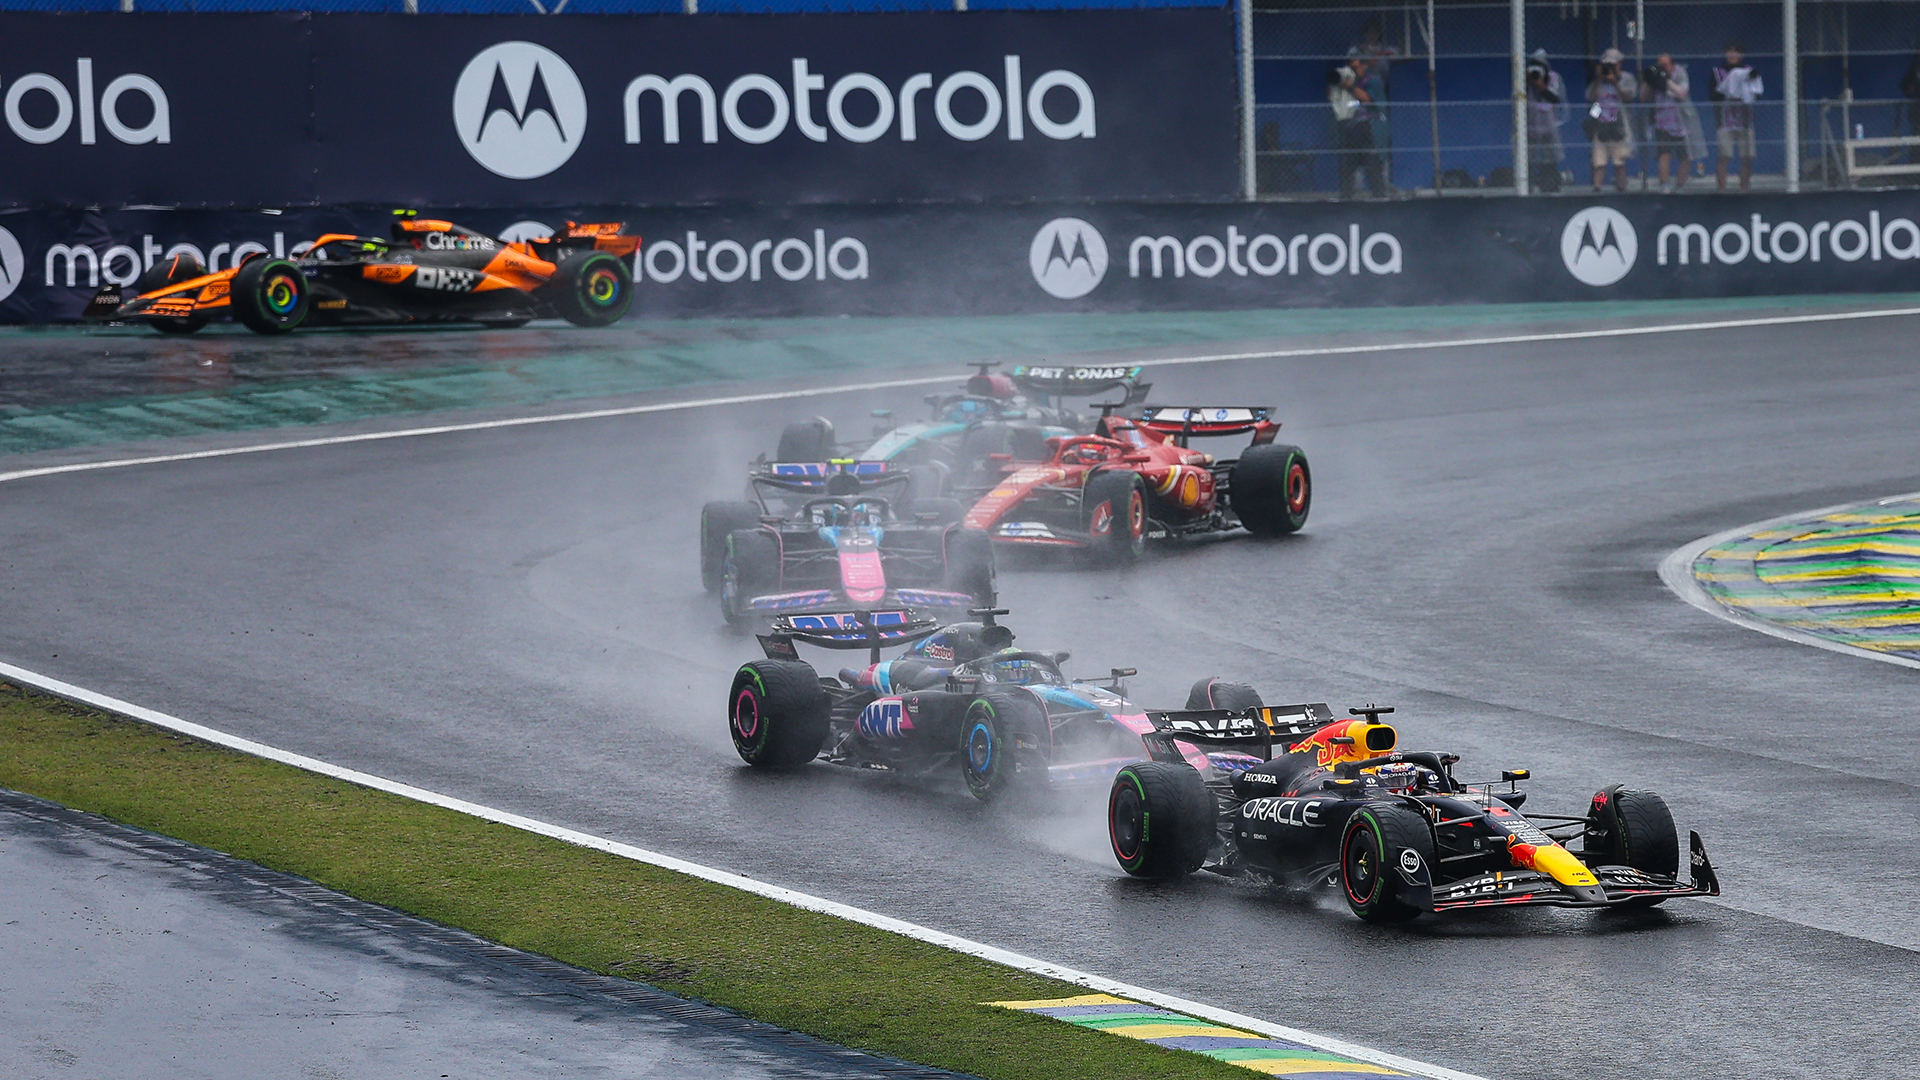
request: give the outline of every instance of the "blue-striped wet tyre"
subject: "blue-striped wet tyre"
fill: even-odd
[[[1402,922],[1418,916],[1425,909],[1409,902],[1403,896],[1404,883],[1397,867],[1410,860],[1410,871],[1431,874],[1434,857],[1434,841],[1427,818],[1399,803],[1371,802],[1354,811],[1343,831],[1341,843],[1340,883],[1350,908],[1359,918],[1371,922]]]
[[[728,705],[730,735],[738,753],[750,765],[761,768],[784,769],[803,766],[817,757],[830,731],[830,700],[815,670],[805,662],[763,659],[742,664],[733,679]]]
[[[625,260],[603,251],[590,251],[572,254],[562,259],[552,280],[543,288],[556,314],[572,324],[585,327],[604,327],[620,320],[631,305],[633,294],[632,275]]]
[[[234,276],[229,285],[229,300],[232,316],[253,331],[263,334],[279,334],[289,332],[302,324],[310,311],[311,296],[307,281],[299,266],[290,260],[260,256],[246,260]]]
[[[1257,690],[1248,684],[1224,680],[1216,676],[1198,680],[1192,686],[1185,706],[1186,710],[1228,710],[1237,711],[1264,706],[1264,702]]]
[[[1311,470],[1304,452],[1295,445],[1271,444],[1249,447],[1230,470],[1228,483],[1230,508],[1248,531],[1259,537],[1276,537],[1296,532],[1305,525],[1310,511],[1312,492]]]
[[[1179,878],[1200,869],[1216,839],[1218,812],[1214,798],[1196,769],[1184,763],[1149,761],[1126,765],[1116,774],[1110,790],[1108,817],[1110,841],[1119,866],[1130,875],[1147,878]]]
[[[976,698],[970,705],[961,727],[960,764],[970,793],[982,802],[997,802],[1018,795],[1035,795],[1047,786],[1047,757],[1040,741],[1048,726],[1047,714],[1029,693],[1017,691]]]

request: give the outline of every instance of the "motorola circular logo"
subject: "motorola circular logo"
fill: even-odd
[[[513,41],[492,45],[467,63],[453,89],[454,124],[464,147],[477,162],[494,174],[513,179],[531,179],[549,174],[568,161],[583,141],[587,110],[583,87],[570,65],[553,51],[529,42]]]
[[[20,286],[25,274],[25,260],[23,251],[15,235],[8,229],[0,226],[0,302],[6,299]]]
[[[1103,237],[1091,224],[1076,218],[1059,218],[1049,222],[1038,231],[1030,246],[1029,261],[1034,279],[1046,293],[1060,299],[1077,299],[1090,293],[1102,280],[1109,264],[1109,254]]]
[[[1575,279],[1589,286],[1608,286],[1621,280],[1633,267],[1637,254],[1637,234],[1631,222],[1620,212],[1606,206],[1590,206],[1579,211],[1570,218],[1563,229],[1560,246],[1565,266]]]

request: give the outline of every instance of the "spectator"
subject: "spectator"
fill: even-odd
[[[1762,80],[1745,61],[1743,46],[1738,42],[1729,42],[1724,53],[1725,67],[1715,67],[1712,97],[1716,104],[1718,154],[1716,168],[1717,189],[1726,191],[1729,159],[1738,156],[1740,160],[1739,178],[1741,191],[1749,191],[1756,146],[1753,103],[1764,91]]]
[[[1386,195],[1381,159],[1375,152],[1371,122],[1374,102],[1365,85],[1368,62],[1355,51],[1345,63],[1329,72],[1328,97],[1332,112],[1332,141],[1338,152],[1341,198],[1354,198],[1356,174],[1365,170],[1370,193],[1377,198]]]
[[[1586,100],[1591,103],[1581,128],[1591,144],[1592,185],[1595,192],[1600,191],[1609,163],[1614,169],[1616,189],[1623,192],[1627,189],[1626,159],[1634,153],[1635,141],[1629,104],[1638,98],[1638,83],[1632,73],[1623,70],[1624,55],[1618,49],[1610,48],[1602,52],[1586,91]]]
[[[1692,160],[1705,154],[1704,137],[1690,97],[1690,83],[1685,65],[1676,63],[1670,54],[1662,53],[1642,75],[1642,96],[1653,104],[1653,134],[1663,192],[1668,193],[1683,189],[1689,177]],[[1677,156],[1678,167],[1669,172]]]
[[[1384,42],[1381,20],[1376,16],[1369,19],[1362,30],[1360,41],[1351,53],[1367,61],[1367,74],[1363,85],[1371,101],[1370,115],[1374,154],[1380,159],[1383,175],[1391,177],[1390,158],[1391,150],[1390,117],[1387,105],[1390,98],[1390,71],[1392,63],[1400,55],[1394,47]]]
[[[1564,153],[1559,131],[1565,94],[1564,82],[1559,74],[1551,69],[1545,49],[1537,49],[1530,55],[1525,69],[1528,101],[1527,120],[1530,171],[1535,189],[1546,194],[1560,191],[1560,170]]]

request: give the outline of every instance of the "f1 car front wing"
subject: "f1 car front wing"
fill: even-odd
[[[1561,884],[1544,872],[1525,870],[1494,872],[1433,887],[1433,911],[1522,906],[1609,907],[1639,900],[1721,895],[1719,884],[1698,832],[1689,832],[1691,882],[1683,883],[1675,879],[1657,877],[1627,866],[1596,866],[1591,869],[1600,882],[1599,887],[1576,890]]]

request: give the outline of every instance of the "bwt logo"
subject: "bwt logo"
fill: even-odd
[[[1631,222],[1620,212],[1606,206],[1592,206],[1580,210],[1569,219],[1562,231],[1561,248],[1564,264],[1576,280],[1591,286],[1608,286],[1620,280],[1632,269],[1637,257],[1637,234]]]
[[[572,68],[554,52],[534,43],[514,41],[497,44],[476,55],[464,68],[454,88],[453,109],[456,131],[469,154],[488,171],[512,179],[531,179],[549,174],[565,163],[577,149],[585,132],[587,116],[586,95]]]
[[[736,142],[763,146],[795,129],[806,140],[824,144],[834,137],[852,143],[872,143],[894,132],[901,143],[919,141],[929,119],[940,132],[962,142],[980,141],[998,132],[1008,141],[1025,141],[1028,129],[1053,141],[1096,138],[1096,100],[1091,86],[1074,71],[1051,69],[1028,81],[1019,55],[1005,55],[998,79],[971,69],[947,73],[936,83],[933,72],[914,73],[895,87],[867,72],[846,73],[829,84],[807,58],[793,58],[786,81],[763,73],[742,73],[721,86],[699,74],[641,74],[627,83],[620,95],[624,141],[631,146],[654,140],[671,146],[683,143],[683,121],[692,120],[701,144],[720,143],[722,128]],[[467,63],[455,85],[453,104],[455,126],[464,147],[485,169],[512,179],[532,179],[550,174],[568,161],[584,139],[588,108],[581,82],[569,64],[553,51],[531,42],[512,41],[488,47]]]
[[[134,145],[170,142],[170,107],[166,93],[154,79],[142,74],[122,74],[109,81],[96,97],[93,59],[81,56],[76,62],[73,90],[49,73],[33,72],[8,81],[1,102],[7,127],[22,141],[43,146],[60,140],[77,126],[81,145],[97,145],[99,127],[118,142]],[[123,102],[130,94],[146,98],[148,115],[141,121],[137,111],[133,123],[122,115]]]

